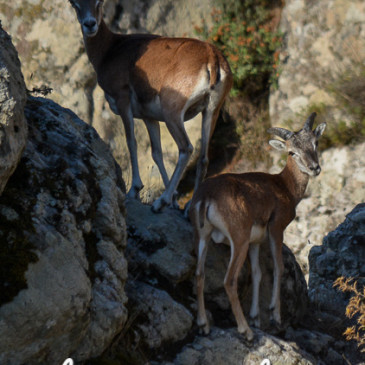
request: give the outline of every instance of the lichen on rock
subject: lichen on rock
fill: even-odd
[[[127,263],[123,254],[126,243],[124,200],[125,189],[120,170],[106,145],[98,136],[94,129],[83,122],[73,113],[49,100],[40,98],[29,98],[25,111],[29,127],[28,143],[18,168],[8,183],[0,202],[0,232],[2,236],[0,253],[2,265],[2,301],[0,305],[0,363],[7,363],[11,358],[12,363],[60,363],[71,354],[78,361],[99,355],[122,328],[127,318],[126,297],[124,287],[127,277]]]
[[[24,108],[26,100],[26,93],[24,81],[20,68],[20,62],[16,51],[8,34],[3,30],[0,21],[0,117],[0,196],[9,178],[14,171],[19,161],[26,143],[27,133],[27,126],[24,115]],[[1,51],[6,49],[6,52]]]

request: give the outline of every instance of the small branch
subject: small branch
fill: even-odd
[[[43,84],[39,88],[34,86],[32,90],[27,90],[28,94],[40,94],[44,96],[46,96],[51,93],[53,92],[53,88],[47,86]]]

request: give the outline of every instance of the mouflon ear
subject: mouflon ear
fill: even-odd
[[[318,125],[314,131],[314,133],[317,139],[319,139],[319,138],[323,133],[324,132],[326,127],[326,123],[322,123]]]
[[[271,146],[277,150],[281,151],[285,151],[286,150],[286,146],[284,142],[277,140],[270,140],[269,143]]]
[[[304,125],[303,129],[307,131],[312,131],[313,126],[315,118],[317,114],[314,112],[310,114],[310,115],[306,121]]]

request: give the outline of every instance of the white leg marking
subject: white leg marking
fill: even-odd
[[[251,244],[249,249],[249,253],[251,264],[252,278],[253,290],[252,297],[252,301],[250,313],[250,317],[253,319],[253,323],[255,327],[260,328],[259,307],[259,288],[262,275],[259,263],[259,254],[260,244]]]
[[[269,238],[270,242],[270,246],[273,258],[274,266],[274,271],[273,290],[271,303],[270,308],[272,311],[272,319],[279,324],[281,323],[280,304],[280,293],[281,277],[284,269],[282,259],[282,254],[277,252],[276,243],[274,238],[270,234]]]
[[[203,239],[199,239],[199,253],[197,266],[196,273],[197,294],[198,306],[197,324],[203,330],[205,334],[209,334],[209,325],[206,314],[204,298],[204,287],[205,275],[204,268],[207,250],[207,242]]]

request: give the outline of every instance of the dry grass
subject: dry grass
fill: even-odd
[[[348,327],[344,333],[348,341],[354,340],[356,341],[361,352],[365,352],[365,288],[363,285],[361,289],[358,289],[358,282],[353,278],[348,278],[340,277],[334,282],[334,286],[339,288],[340,291],[345,292],[349,292],[353,294],[348,303],[345,314],[347,318],[356,320],[356,324],[350,327]]]

